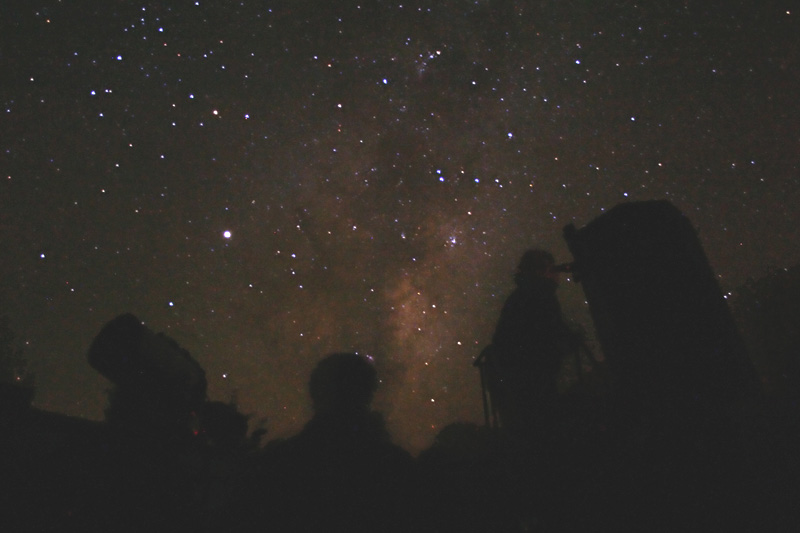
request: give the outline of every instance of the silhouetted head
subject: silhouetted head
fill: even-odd
[[[335,353],[324,358],[313,371],[310,378],[309,388],[313,403],[314,409],[317,413],[348,413],[367,411],[377,386],[377,374],[374,367],[366,358],[354,353]]]
[[[515,277],[515,281],[517,285],[522,285],[525,281],[538,278],[548,278],[557,282],[558,278],[558,273],[553,270],[555,263],[553,255],[545,250],[537,249],[531,249],[524,253],[518,265]]]

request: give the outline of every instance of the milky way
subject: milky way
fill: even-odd
[[[94,3],[54,1],[6,2],[2,19],[0,235],[6,251],[0,296],[36,373],[37,407],[100,419],[108,384],[86,364],[87,345],[106,321],[129,310],[188,349],[207,371],[212,399],[237,399],[242,411],[264,419],[272,437],[291,435],[311,416],[305,383],[316,361],[331,351],[355,350],[374,359],[383,383],[377,402],[397,442],[417,452],[451,421],[482,421],[479,380],[471,363],[489,339],[519,256],[532,245],[551,249],[560,261],[570,259],[560,232],[568,222],[581,226],[621,201],[669,199],[691,219],[725,291],[777,268],[797,264],[800,138],[800,24],[791,2],[582,2],[466,1],[187,1]],[[565,313],[592,331],[579,284],[565,284],[560,291]]]

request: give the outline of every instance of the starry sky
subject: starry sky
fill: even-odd
[[[101,420],[109,384],[85,362],[89,343],[105,322],[128,310],[190,351],[207,372],[210,399],[228,401],[234,394],[242,411],[265,421],[271,438],[297,432],[311,415],[306,383],[315,362],[332,351],[356,351],[373,358],[382,381],[375,407],[383,412],[396,442],[414,452],[426,447],[441,428],[454,421],[483,421],[479,377],[471,363],[490,338],[522,251],[534,246],[550,249],[559,261],[571,260],[561,233],[569,222],[580,227],[620,202],[667,198],[692,220],[724,291],[799,262],[800,140],[800,7],[795,1],[733,0],[634,1],[388,0],[201,0],[129,1],[28,0],[3,2],[0,12],[0,210],[0,313],[8,315],[36,375],[36,407]],[[592,331],[580,285],[565,281],[559,290],[565,315]]]

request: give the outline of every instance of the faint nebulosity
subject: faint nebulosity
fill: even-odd
[[[570,260],[561,232],[568,222],[580,226],[622,201],[667,198],[693,221],[723,290],[799,262],[800,193],[800,10],[793,1],[590,2],[479,0],[410,1],[241,1],[87,2],[54,0],[5,3],[1,13],[0,232],[4,248],[0,313],[9,315],[35,371],[39,408],[100,419],[108,385],[86,362],[86,350],[103,323],[129,310],[188,349],[207,371],[212,399],[236,397],[243,412],[266,418],[271,437],[294,434],[311,416],[306,383],[316,362],[333,351],[357,351],[373,358],[382,381],[377,403],[399,445],[418,451],[447,423],[482,420],[479,381],[471,362],[489,340],[502,302],[513,287],[512,273],[523,251],[534,246],[550,249],[559,261]],[[564,313],[592,331],[580,286],[565,282],[560,291]]]

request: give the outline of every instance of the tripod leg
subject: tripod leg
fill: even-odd
[[[490,420],[489,403],[487,387],[486,382],[485,369],[483,365],[479,365],[479,372],[481,383],[482,397],[484,412],[485,424],[487,428],[490,427]]]

